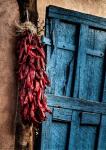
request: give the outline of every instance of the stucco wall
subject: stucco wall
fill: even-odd
[[[0,0],[0,150],[5,150],[3,149],[12,150],[14,146],[14,124],[16,108],[16,88],[15,71],[15,67],[16,63],[15,58],[15,37],[13,36],[15,32],[14,27],[15,20],[19,19],[18,18],[18,8],[17,1],[15,0]],[[103,17],[106,17],[106,0],[37,0],[37,9],[39,16],[41,20],[44,20],[45,16],[45,12],[46,6],[50,5],[54,5],[82,12],[86,13]]]
[[[38,0],[37,4],[38,6],[38,13],[41,20],[44,20],[45,14],[45,12],[46,6],[51,5],[53,5],[69,9],[74,10],[81,12],[83,12],[89,14],[95,15],[97,16],[106,17],[106,0]]]
[[[15,47],[15,35],[14,24],[18,17],[18,6],[16,2],[16,0],[0,0],[0,150],[13,150],[14,148],[14,128],[15,122],[16,95],[16,90],[15,71]]]

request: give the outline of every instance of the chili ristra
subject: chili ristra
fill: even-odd
[[[22,122],[25,124],[29,123],[30,124],[32,123],[37,124],[45,120],[46,116],[46,112],[51,112],[47,105],[46,97],[44,93],[46,88],[50,83],[48,79],[48,77],[45,71],[46,64],[45,63],[45,54],[44,47],[41,42],[40,38],[36,33],[32,33],[29,29],[25,29],[24,31],[17,35],[17,43],[18,63],[18,76],[19,86],[18,91],[19,95],[18,100],[19,98],[21,112]]]

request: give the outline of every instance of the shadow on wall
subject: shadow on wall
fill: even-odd
[[[37,0],[17,0],[18,2],[20,13],[20,20],[21,22],[25,22],[27,20],[26,9],[28,10],[29,14],[29,20],[35,24],[36,27],[37,25],[38,16],[37,5]]]

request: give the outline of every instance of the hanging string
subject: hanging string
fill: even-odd
[[[26,9],[26,14],[27,20],[29,23],[29,14],[28,9]]]

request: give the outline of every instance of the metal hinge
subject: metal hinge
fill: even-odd
[[[51,45],[51,43],[50,39],[44,36],[41,37],[41,42],[45,45]]]

